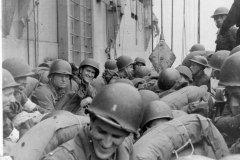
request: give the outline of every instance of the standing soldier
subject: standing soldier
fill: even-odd
[[[94,78],[98,78],[97,77],[99,74],[99,63],[95,61],[95,60],[91,58],[87,58],[80,63],[79,70],[79,74],[78,76],[74,76],[73,79],[77,84],[78,86],[77,90],[74,91],[80,96],[81,100],[80,105],[81,107],[85,107],[92,102],[93,96],[94,98],[97,92],[96,90],[91,84]]]
[[[231,145],[239,138],[240,138],[240,62],[240,51],[232,55],[227,58],[224,62],[221,68],[220,75],[220,81],[219,85],[225,86],[226,87],[226,91],[228,94],[230,98],[228,99],[230,111],[229,115],[223,116],[217,119],[215,123],[216,123],[216,126],[222,134],[223,134],[227,144],[230,146]]]
[[[240,1],[238,0],[234,0],[234,2],[229,12],[227,17],[224,21],[220,30],[220,35],[223,36],[224,36],[231,26],[235,25],[235,24],[237,25],[235,26],[240,27],[240,11],[239,13],[240,7]],[[236,40],[236,46],[239,45],[240,45],[240,29],[238,27],[237,35],[235,36],[237,37]]]
[[[208,76],[204,73],[204,69],[208,66],[208,62],[206,58],[202,56],[194,56],[191,60],[190,58],[191,64],[190,69],[191,69],[193,77],[193,82],[190,84],[192,85],[200,87],[200,86],[205,85],[209,88],[207,89],[210,90],[210,77]]]
[[[34,74],[31,70],[30,66],[25,62],[21,59],[17,58],[8,58],[2,62],[2,67],[10,72],[17,83],[21,85],[17,86],[19,87],[15,87],[14,95],[15,97],[17,102],[20,103],[24,110],[32,111],[35,109],[41,109],[40,107],[35,104],[27,97],[23,91],[24,91],[27,85],[27,77]],[[44,112],[42,109],[41,112]]]
[[[130,133],[137,133],[140,124],[142,119],[143,113],[142,101],[141,96],[137,90],[133,87],[127,84],[119,83],[115,83],[106,86],[96,95],[91,104],[86,110],[90,117],[90,124],[82,126],[79,131],[75,138],[60,146],[45,156],[44,160],[87,160],[100,159],[105,160],[109,159],[120,160],[130,160],[134,159],[133,150],[132,140],[128,137]]]
[[[69,81],[72,76],[72,70],[70,64],[66,61],[60,59],[56,59],[52,64],[49,71],[49,76],[48,74],[49,81],[48,83],[41,86],[34,92],[32,99],[37,103],[43,108],[49,111],[53,111],[56,104],[65,94],[65,89]]]
[[[224,7],[220,7],[216,9],[214,13],[211,17],[214,18],[215,23],[218,29],[219,29],[217,33],[217,40],[215,41],[216,45],[216,50],[214,51],[224,50],[228,50],[230,51],[235,47],[236,43],[236,35],[237,29],[236,27],[232,27],[227,30],[224,34],[220,35],[219,30],[221,29],[222,25],[228,14],[229,11],[230,10]]]
[[[117,61],[118,73],[121,78],[126,78],[132,80],[134,78],[133,75],[133,64],[134,64],[132,59],[128,56],[127,55],[123,55],[121,56],[116,59]]]

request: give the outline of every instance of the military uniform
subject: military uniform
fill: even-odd
[[[235,23],[237,27],[240,27],[240,11],[239,13],[240,5],[240,1],[238,0],[234,0],[234,2],[228,14],[228,15],[224,21],[220,30],[220,34],[223,35],[224,35],[227,30],[232,26],[233,26]],[[235,46],[240,45],[240,29],[238,29],[236,37],[236,42]]]
[[[84,125],[80,130],[77,136],[73,139],[63,144],[48,154],[42,159],[44,160],[98,160],[99,158],[95,155],[93,144],[90,138],[90,126],[88,125]],[[130,160],[134,157],[132,141],[128,136],[119,148],[118,148],[111,158],[107,159],[110,160]]]
[[[218,32],[217,35],[217,40],[215,41],[216,45],[216,47],[215,51],[223,50],[227,50],[231,51],[236,45],[236,38],[237,28],[235,27],[231,27],[231,29],[230,27],[226,33],[225,31],[225,33],[222,37]]]
[[[193,77],[193,83],[192,81],[191,85],[201,87],[199,86],[205,85],[209,88],[207,89],[210,90],[210,77],[205,74],[204,71],[201,71],[201,72],[194,76]]]
[[[32,101],[34,102],[43,108],[49,111],[52,111],[56,109],[54,108],[56,104],[65,94],[65,89],[56,90],[54,86],[53,86],[50,81],[48,84],[44,84],[44,85],[39,87],[34,93],[32,97]]]
[[[74,75],[73,80],[76,82],[78,86],[78,88],[75,88],[75,91],[81,98],[82,99],[89,97],[93,98],[93,96],[94,98],[97,92],[95,88],[90,84],[87,83],[83,81],[81,77],[77,76],[75,76]]]

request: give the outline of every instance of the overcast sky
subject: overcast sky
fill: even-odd
[[[215,44],[217,28],[216,27],[214,21],[211,17],[217,7],[225,7],[230,8],[234,0],[200,0],[201,5],[200,34],[201,32],[200,39],[200,43],[205,46],[206,50],[210,50],[215,51]],[[174,0],[174,16],[173,20],[174,22],[173,29],[174,27],[173,40],[173,50],[177,58],[172,66],[177,67],[181,62],[182,52],[182,42],[183,20],[183,4],[184,0]],[[185,11],[186,9],[186,27],[187,41],[186,39],[187,46],[187,50],[189,50],[193,44],[197,44],[197,15],[198,7],[197,9],[198,0],[185,0],[186,6]],[[163,31],[165,38],[165,40],[169,47],[171,47],[171,20],[172,4],[172,0],[163,0]],[[159,26],[161,31],[161,0],[153,0],[153,10],[159,21]],[[159,38],[155,38],[155,42],[157,42]]]

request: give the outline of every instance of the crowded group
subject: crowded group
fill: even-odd
[[[216,41],[217,46],[215,51],[209,51],[201,44],[196,44],[189,48],[189,52],[183,61],[175,67],[165,68],[158,73],[154,68],[146,65],[147,59],[140,57],[131,57],[123,54],[115,59],[107,59],[105,64],[100,64],[93,58],[87,58],[76,64],[62,59],[48,59],[35,68],[31,68],[28,63],[17,57],[6,58],[2,63],[2,98],[3,120],[3,147],[4,155],[0,159],[25,160],[131,160],[164,160],[177,159],[188,160],[192,159],[205,160],[217,159],[228,160],[240,160],[240,45],[236,43],[236,35],[234,43],[220,40],[229,34],[220,35]],[[216,22],[227,13],[216,11],[213,17]],[[100,65],[104,66],[104,71],[100,73]]]

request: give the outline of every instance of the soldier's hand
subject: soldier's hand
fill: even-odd
[[[88,98],[83,99],[80,104],[81,108],[82,107],[88,106],[87,105],[92,103],[92,98],[90,97],[86,97]]]

